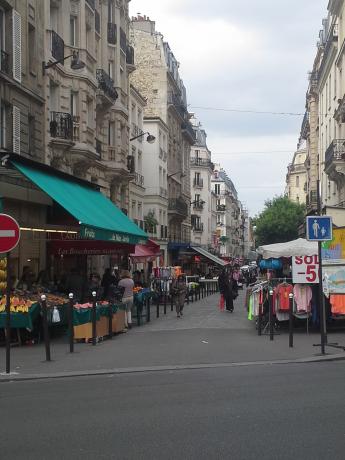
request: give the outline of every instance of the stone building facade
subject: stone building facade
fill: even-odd
[[[187,107],[186,90],[179,74],[178,63],[171,50],[168,43],[163,40],[163,36],[155,30],[155,23],[144,16],[139,16],[132,19],[132,42],[136,55],[136,69],[132,76],[132,81],[147,100],[147,104],[145,108],[145,119],[160,119],[168,127],[167,148],[167,179],[168,201],[168,228],[169,248],[173,251],[181,245],[189,243],[191,226],[190,213],[190,149],[195,140],[193,127],[190,122]],[[175,255],[171,254],[170,262],[172,263]]]
[[[304,204],[306,203],[307,191],[307,170],[306,166],[307,152],[305,149],[301,149],[296,151],[293,157],[292,163],[288,167],[288,171],[286,177],[286,188],[285,193],[289,199],[297,203]]]
[[[192,230],[191,239],[192,243],[200,245],[208,250],[214,250],[216,239],[216,217],[212,218],[212,211],[217,210],[212,208],[212,204],[215,205],[215,201],[212,197],[211,190],[211,181],[213,169],[213,164],[211,160],[211,153],[207,146],[207,134],[197,119],[194,117],[191,119],[195,133],[196,141],[191,149],[190,168],[192,206],[191,211],[192,213],[191,218]]]

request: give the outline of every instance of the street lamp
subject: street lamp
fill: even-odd
[[[45,70],[57,65],[58,64],[63,62],[67,59],[71,57],[72,57],[71,65],[71,69],[74,70],[79,70],[84,68],[86,64],[82,61],[80,60],[79,56],[79,52],[75,51],[73,51],[73,53],[61,59],[51,63],[46,64],[44,60],[42,63],[42,71],[43,75],[45,74]]]
[[[140,134],[131,138],[130,137],[130,141],[132,141],[141,137],[147,134],[148,135],[146,139],[147,142],[151,144],[153,144],[154,143],[156,138],[148,132],[144,132]]]
[[[253,226],[252,228],[253,232],[253,236],[254,250],[256,249],[256,238],[255,231],[256,233],[257,226]]]

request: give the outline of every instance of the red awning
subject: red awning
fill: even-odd
[[[136,245],[135,248],[135,252],[131,254],[130,255],[131,258],[133,262],[138,262],[153,261],[158,257],[161,255],[160,246],[153,241],[152,240],[148,240],[147,244],[143,245]]]

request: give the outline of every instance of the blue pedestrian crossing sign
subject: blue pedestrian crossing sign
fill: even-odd
[[[332,218],[329,216],[307,216],[306,220],[307,240],[314,241],[327,241],[332,240]]]

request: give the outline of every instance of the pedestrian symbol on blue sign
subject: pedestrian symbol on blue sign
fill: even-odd
[[[306,224],[307,230],[307,240],[314,241],[325,241],[332,240],[332,218],[328,216],[308,216]]]

